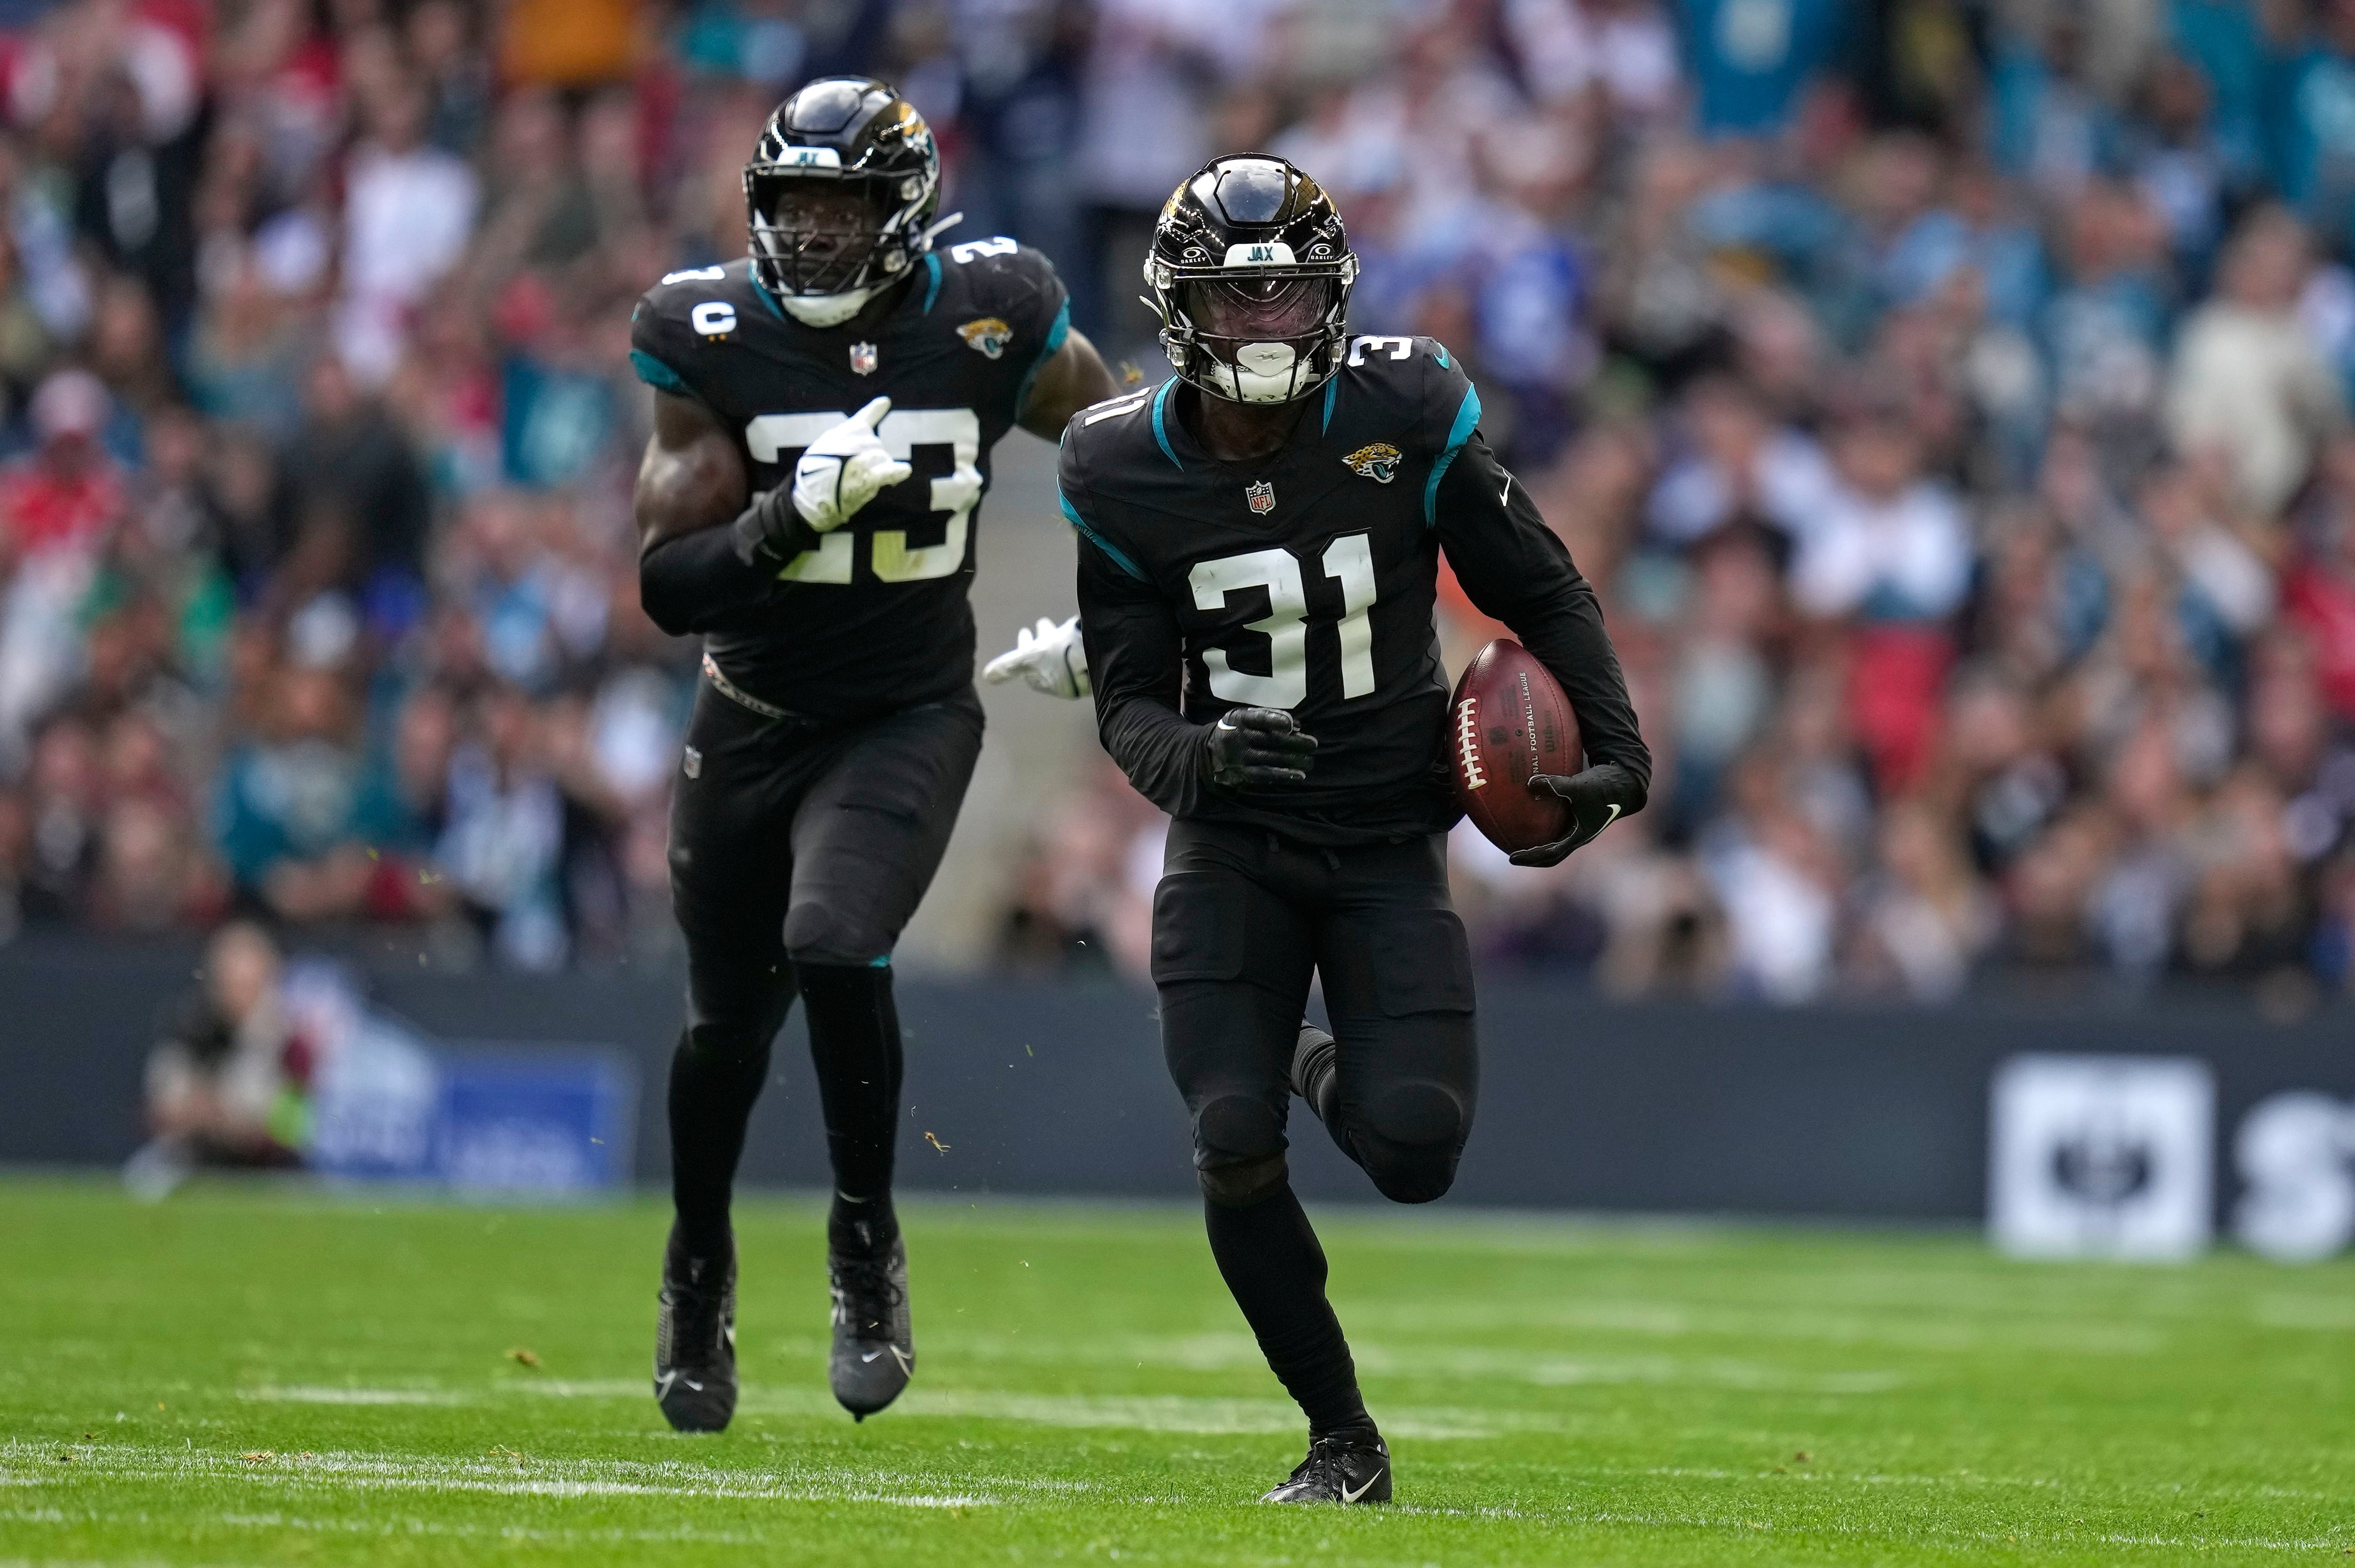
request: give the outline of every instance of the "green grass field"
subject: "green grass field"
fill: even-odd
[[[1424,1213],[1321,1214],[1338,1305],[1397,1459],[1399,1504],[1387,1510],[1273,1510],[1251,1501],[1299,1457],[1301,1427],[1221,1290],[1188,1209],[926,1203],[908,1206],[921,1373],[899,1407],[856,1426],[826,1397],[819,1210],[768,1201],[741,1210],[742,1408],[727,1436],[684,1439],[666,1431],[645,1389],[662,1208],[480,1211],[216,1185],[141,1210],[100,1185],[19,1180],[0,1186],[0,1562],[228,1563],[1040,1563],[1389,1564],[2269,1561],[2355,1552],[2355,1267],[2287,1271],[2233,1255],[2172,1271],[2004,1263],[1966,1235],[1642,1226]]]

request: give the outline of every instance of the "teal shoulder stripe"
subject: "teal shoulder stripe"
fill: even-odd
[[[748,279],[755,294],[767,307],[772,314],[781,320],[785,319],[785,314],[774,298],[762,282],[756,273],[748,273]]]
[[[1128,556],[1113,546],[1085,522],[1066,497],[1061,496],[1059,489],[1059,500],[1062,513],[1073,529],[1101,550],[1127,574],[1140,581],[1148,581],[1146,575]]]
[[[937,255],[927,250],[924,259],[930,275],[922,304],[922,313],[928,314],[932,308],[941,286],[943,275],[942,264]]]
[[[1437,492],[1445,472],[1477,426],[1481,408],[1476,388],[1468,386],[1449,434],[1446,446],[1434,463],[1426,486],[1423,507],[1426,526],[1434,525]]]
[[[1327,378],[1319,434],[1328,433],[1335,407],[1339,381],[1338,372]]]
[[[1182,464],[1177,457],[1166,432],[1164,408],[1170,390],[1177,383],[1175,376],[1163,383],[1156,394],[1152,403],[1152,424],[1156,441],[1172,464],[1182,469]]]
[[[1017,418],[1027,401],[1033,383],[1049,360],[1058,353],[1067,340],[1070,329],[1070,303],[1066,297],[1050,325],[1044,343],[1018,387],[1014,406]]]
[[[663,391],[684,395],[687,392],[685,383],[672,369],[655,356],[634,347],[629,354],[630,363],[640,380]]]

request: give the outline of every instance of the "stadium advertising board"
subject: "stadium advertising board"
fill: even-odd
[[[2221,1237],[2283,1259],[2326,1257],[2355,1244],[2355,1072],[2341,1017],[2291,1025],[2185,1006],[2019,1011],[1976,1003],[1924,1012],[1607,1003],[1572,987],[1493,982],[1483,987],[1480,1122],[1450,1202],[1625,1212],[1982,1223],[2006,1248],[2034,1255],[2179,1256]],[[669,1157],[658,1086],[677,1030],[677,976],[439,974],[389,966],[368,976],[367,1016],[425,1046],[431,1083],[387,1053],[366,1115],[321,1106],[321,1134],[344,1171],[502,1172],[498,1186],[661,1181]],[[900,990],[910,1059],[900,1179],[916,1190],[1185,1198],[1192,1190],[1183,1116],[1162,1072],[1150,999],[1122,988],[911,980]],[[0,953],[0,1012],[13,1026],[0,1062],[0,1162],[112,1165],[138,1147],[140,1077],[159,1009],[189,981],[185,954],[36,950]],[[745,1150],[745,1178],[757,1184],[819,1188],[826,1179],[824,1140],[798,1014],[780,1040]],[[1360,1199],[1363,1181],[1306,1118],[1295,1118],[1290,1156],[1297,1187],[1311,1202]],[[538,1107],[529,1136],[490,1108],[503,1098]],[[488,1060],[448,1042],[501,1041]]]

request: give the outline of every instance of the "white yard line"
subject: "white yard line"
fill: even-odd
[[[989,1507],[1001,1499],[992,1496],[890,1488],[883,1476],[849,1470],[775,1475],[665,1462],[517,1459],[449,1460],[420,1457],[345,1453],[270,1455],[254,1460],[216,1452],[144,1446],[30,1445],[13,1442],[0,1446],[0,1474],[30,1472],[58,1485],[92,1475],[126,1479],[240,1481],[259,1487],[298,1491],[411,1491],[565,1499],[621,1496],[715,1499],[860,1502],[918,1508]],[[59,1451],[73,1455],[70,1465],[55,1464]]]
[[[1025,1500],[1019,1494],[1093,1490],[1085,1483],[1018,1478],[961,1478],[973,1491],[929,1490],[938,1478],[820,1466],[779,1473],[720,1469],[677,1461],[539,1460],[527,1458],[444,1459],[345,1452],[246,1457],[158,1446],[59,1446],[0,1442],[0,1478],[65,1487],[93,1476],[123,1480],[240,1482],[274,1495],[347,1496],[395,1492],[570,1499],[621,1496],[701,1500],[803,1501],[939,1509],[986,1507]],[[1591,1510],[1575,1505],[1448,1508],[1401,1502],[1381,1511],[1386,1515],[1665,1530],[1834,1536],[1896,1542],[1966,1542],[2050,1547],[2089,1545],[2188,1551],[2321,1552],[2342,1548],[2344,1539],[2130,1534],[2118,1532],[1901,1528],[1816,1519],[1784,1521],[1670,1510]],[[773,1544],[768,1536],[693,1527],[557,1529],[513,1524],[482,1525],[400,1518],[339,1520],[277,1510],[229,1509],[176,1515],[182,1520],[259,1532],[291,1531],[378,1537],[433,1536],[561,1543],[678,1543],[752,1546]],[[148,1515],[70,1506],[0,1509],[0,1520],[27,1525],[144,1523]],[[2052,1486],[2049,1480],[1974,1476],[1823,1475],[1817,1480],[1870,1484]],[[1582,1468],[1564,1473],[1565,1480],[1630,1475],[1738,1480],[1761,1478],[1742,1471],[1665,1468],[1638,1471]],[[73,1454],[69,1467],[55,1464],[60,1451]],[[0,1568],[16,1568],[25,1559],[0,1559]]]
[[[1196,1435],[1295,1435],[1302,1425],[1298,1408],[1287,1400],[1169,1396],[1039,1395],[999,1391],[916,1388],[893,1405],[890,1419],[979,1418],[1074,1429],[1121,1429]],[[479,1392],[322,1388],[307,1386],[250,1388],[239,1391],[240,1399],[261,1403],[367,1405],[416,1404],[481,1405],[513,1396],[651,1403],[649,1385],[638,1380],[502,1380]],[[1529,1431],[1560,1432],[1572,1425],[1565,1417],[1547,1414],[1448,1408],[1384,1408],[1384,1430],[1419,1440],[1480,1439]],[[747,1391],[737,1406],[741,1414],[835,1418],[842,1413],[823,1389],[773,1385]]]
[[[239,1391],[239,1397],[274,1403],[355,1406],[454,1405],[471,1403],[466,1395],[442,1390],[340,1387],[314,1385],[281,1385],[265,1389]]]

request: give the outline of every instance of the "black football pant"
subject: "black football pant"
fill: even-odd
[[[856,1204],[889,1195],[901,1075],[901,1044],[891,990],[890,952],[940,864],[981,747],[983,711],[972,692],[849,726],[825,726],[758,715],[700,683],[672,805],[669,855],[674,906],[689,950],[686,1022],[673,1061],[668,1094],[675,1195],[682,1240],[691,1256],[717,1256],[728,1245],[729,1198],[750,1112],[767,1075],[771,1045],[797,993],[804,999],[838,1196]]]
[[[1337,1048],[1336,1070],[1316,1110],[1337,1143],[1389,1198],[1412,1203],[1432,1201],[1448,1190],[1471,1125],[1478,1074],[1468,944],[1447,892],[1444,837],[1328,851],[1242,827],[1183,821],[1173,824],[1153,913],[1152,969],[1159,996],[1165,1056],[1191,1118],[1196,1164],[1214,1257],[1273,1367],[1321,1433],[1368,1425],[1345,1340],[1324,1294],[1326,1259],[1289,1184],[1284,1155],[1297,1029],[1313,975],[1320,980]]]

